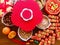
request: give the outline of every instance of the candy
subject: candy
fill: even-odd
[[[38,31],[38,33],[35,33],[35,36],[39,37],[34,40],[37,40],[41,42],[38,44],[40,45],[48,45],[55,44],[55,39],[60,40],[60,34],[59,36],[60,33],[58,29],[60,27],[57,28],[58,25],[59,27],[59,23],[54,23],[50,24],[55,26],[50,26],[49,28],[42,31]],[[40,40],[39,39],[40,37]]]
[[[31,39],[40,41],[42,39],[37,36],[32,36]]]
[[[57,32],[56,36],[57,34],[57,40],[60,40],[60,32]]]
[[[14,31],[12,31],[8,34],[8,38],[11,39],[12,39],[16,36],[16,32]]]
[[[60,37],[58,37],[57,40],[60,40]]]
[[[59,30],[57,26],[55,30],[54,31],[54,32],[58,32]]]
[[[10,28],[9,27],[5,27],[2,29],[2,33],[6,35],[9,34],[10,30]]]
[[[52,38],[52,42],[50,43],[55,44],[55,37],[53,36]]]
[[[36,39],[34,42],[35,44],[39,44],[39,43]]]
[[[57,24],[58,23],[52,23],[51,26],[55,26],[56,28]]]
[[[51,44],[51,42],[52,41],[48,40],[48,44]]]
[[[49,20],[54,23],[59,22],[59,20],[51,19]]]
[[[47,33],[43,31],[41,34],[44,35]]]
[[[56,37],[56,35],[57,34],[53,33],[53,36]]]
[[[28,43],[27,41],[26,45],[30,45],[29,41]]]
[[[49,33],[51,31],[48,29],[47,28],[46,33]]]
[[[54,19],[58,19],[58,16],[50,15],[48,15],[49,18]]]
[[[40,42],[39,45],[43,45],[43,42]]]
[[[47,29],[54,30],[58,27],[51,27]]]
[[[33,42],[35,40],[30,40],[30,42]]]
[[[40,41],[44,43],[44,39],[40,39],[42,40]]]
[[[50,25],[55,27],[57,26],[60,26],[60,23],[53,23]]]
[[[47,41],[44,41],[44,45],[47,45]]]
[[[38,34],[39,39],[42,35],[40,34]]]
[[[49,33],[53,34],[55,32],[52,30],[51,29]]]
[[[46,33],[46,36],[49,36],[49,33]]]

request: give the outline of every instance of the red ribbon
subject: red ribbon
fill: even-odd
[[[19,45],[26,45],[26,42],[21,41],[16,39],[11,39],[13,42],[18,44]]]

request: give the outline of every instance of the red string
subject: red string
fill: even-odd
[[[26,42],[21,41],[16,39],[11,39],[13,42],[18,44],[19,45],[26,45]]]

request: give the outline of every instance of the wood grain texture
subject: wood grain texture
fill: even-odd
[[[4,26],[5,27],[1,22],[1,18],[0,21],[0,45],[19,45],[15,43],[8,39],[7,35],[2,34],[2,30]]]

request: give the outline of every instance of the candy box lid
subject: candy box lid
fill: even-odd
[[[24,31],[29,32],[33,30],[37,24],[38,24],[42,21],[43,17],[43,15],[41,11],[40,12],[40,7],[38,5],[35,1],[29,1],[31,0],[27,1],[19,1],[14,5],[11,17],[11,20],[13,24],[23,29]]]

